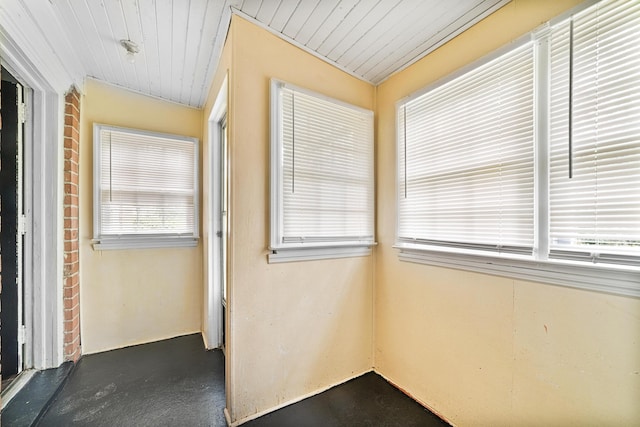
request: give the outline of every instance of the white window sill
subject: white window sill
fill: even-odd
[[[96,239],[92,240],[92,245],[94,250],[114,250],[163,248],[194,247],[198,246],[198,239],[193,237],[142,237],[138,238],[110,238]]]
[[[452,268],[556,285],[626,296],[640,297],[640,269],[636,267],[630,267],[614,265],[595,265],[578,262],[555,260],[534,260],[528,257],[510,256],[482,255],[467,253],[460,253],[430,248],[418,248],[409,246],[405,244],[399,244],[394,247],[400,250],[399,259],[403,261]]]
[[[371,245],[365,246],[344,246],[322,247],[295,247],[271,249],[271,251],[268,255],[268,263],[278,263],[315,260],[344,258],[351,257],[359,257],[371,255]]]

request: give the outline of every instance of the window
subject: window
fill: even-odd
[[[493,61],[403,104],[398,110],[398,122],[402,124],[398,131],[399,208],[398,239],[402,242],[531,254],[534,240],[533,207],[534,203],[533,88],[533,45],[529,43]]]
[[[196,246],[198,237],[198,140],[194,138],[121,128],[94,123],[94,249]]]
[[[500,53],[424,91],[400,101],[397,107],[398,191],[397,245],[402,260],[456,267],[640,297],[640,83],[640,3],[621,0],[607,0],[554,21]]]
[[[271,89],[271,236],[269,262],[365,255],[370,253],[370,246],[374,244],[373,167],[373,113],[273,79]]]
[[[584,259],[595,263],[602,262],[640,265],[640,4],[636,2],[606,1],[553,28],[550,38],[550,219],[550,256],[554,258]]]

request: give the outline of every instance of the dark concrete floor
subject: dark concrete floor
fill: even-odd
[[[221,350],[205,351],[201,336],[197,334],[82,357],[73,370],[67,382],[39,422],[39,426],[226,426],[223,411],[225,404],[224,379],[224,358]]]
[[[362,427],[366,426],[379,427],[441,427],[450,425],[401,392],[375,373],[368,373],[315,396],[273,412],[244,424],[243,427]]]
[[[39,418],[35,425],[43,427],[54,426],[226,426],[223,411],[225,404],[224,379],[224,358],[221,350],[205,351],[200,335],[191,335],[148,344],[91,355],[83,356],[70,373],[64,385],[45,412]],[[448,426],[446,423],[392,386],[375,373],[369,373],[322,393],[244,424],[248,427],[275,426],[281,427],[384,426]]]

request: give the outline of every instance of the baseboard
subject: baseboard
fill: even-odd
[[[372,368],[361,372],[341,381],[319,389],[304,395],[295,398],[268,409],[249,416],[235,422],[231,423],[229,413],[225,407],[225,416],[229,427],[235,427],[275,411],[309,398],[352,380],[370,372],[375,372]]]
[[[124,343],[115,347],[108,347],[95,349],[88,351],[83,351],[82,355],[89,355],[96,354],[138,346],[155,343],[188,336],[202,334],[202,331],[196,329],[196,331],[180,333],[176,335],[167,335],[169,336],[151,338],[150,340],[146,341],[136,341],[128,343]]]
[[[211,350],[214,348],[211,348],[209,343],[208,342],[206,335],[204,331],[201,331],[201,336],[206,350]]]
[[[393,380],[389,378],[380,372],[374,369],[373,372],[380,376],[384,379],[394,387],[419,404],[424,407],[444,421],[453,427],[457,427],[452,422],[445,417],[439,412],[428,404],[420,399],[416,398],[413,394],[408,391],[400,386]]]
[[[227,408],[225,407],[223,411],[225,418],[227,426],[230,427],[232,426],[230,415]]]

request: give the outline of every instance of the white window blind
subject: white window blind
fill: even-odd
[[[289,247],[343,245],[347,244],[369,245],[373,243],[374,218],[373,155],[373,113],[275,80],[272,83],[272,110],[277,119],[272,124],[276,132],[272,137],[272,160],[275,164],[272,173],[272,191],[276,192],[272,197],[272,249]]]
[[[411,243],[531,254],[534,240],[534,147],[533,46],[528,43],[498,58],[410,100],[400,103],[397,110],[398,136],[398,239],[400,243]]]
[[[159,238],[196,238],[198,234],[198,218],[197,211],[198,199],[197,172],[198,144],[196,139],[172,135],[160,134],[96,124],[94,130],[94,237],[99,244],[111,240],[126,241]]]
[[[640,265],[640,1],[603,1],[553,28],[550,41],[551,90],[550,99],[550,256],[555,258],[588,259],[594,262],[633,263]]]

